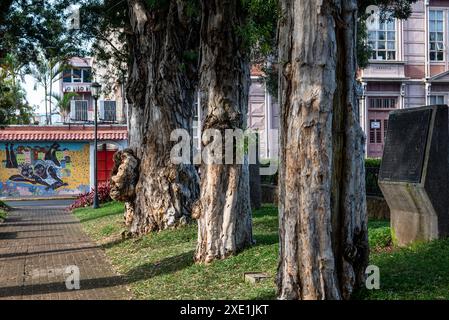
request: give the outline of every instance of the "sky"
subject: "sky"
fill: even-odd
[[[35,89],[36,82],[31,75],[26,75],[22,84],[23,87],[26,93],[26,98],[31,106],[38,105],[39,107],[33,112],[41,114],[45,114],[44,93],[44,87],[37,85],[36,90]],[[53,84],[53,91],[59,93],[59,81]]]

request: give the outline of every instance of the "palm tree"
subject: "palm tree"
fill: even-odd
[[[69,116],[70,112],[70,103],[72,99],[72,98],[76,96],[76,93],[70,92],[71,93],[59,94],[54,93],[50,96],[55,100],[55,105],[61,115],[63,122],[67,122],[66,121]]]
[[[13,54],[9,53],[1,60],[0,65],[1,74],[0,78],[3,79],[7,78],[11,80],[11,87],[14,92],[13,93],[15,98],[14,105],[18,108],[20,101],[20,92],[18,91],[19,87],[20,89],[18,80],[23,80],[24,75],[23,70],[24,64],[20,63],[16,56]]]
[[[65,58],[57,57],[52,57],[48,58],[42,53],[40,52],[38,62],[32,65],[31,72],[35,79],[37,83],[35,86],[35,91],[38,83],[44,88],[45,102],[46,124],[51,124],[51,107],[52,87],[53,83],[61,79],[63,72],[67,66]]]

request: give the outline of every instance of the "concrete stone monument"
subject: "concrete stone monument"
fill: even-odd
[[[381,167],[379,175],[379,185],[391,211],[391,225],[393,240],[396,244],[403,246],[420,241],[428,241],[449,236],[449,139],[448,106],[439,105],[400,110],[390,113],[389,124]]]

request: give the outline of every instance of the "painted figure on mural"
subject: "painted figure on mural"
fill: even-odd
[[[58,167],[62,166],[61,165],[58,159],[57,160],[56,152],[60,150],[59,149],[60,145],[56,142],[51,145],[51,146],[45,154],[45,160],[48,160],[53,161],[54,164]]]
[[[5,147],[6,151],[6,168],[18,168],[18,165],[14,150],[14,145],[13,143],[9,144],[7,143]]]
[[[40,147],[35,147],[33,148],[20,146],[14,150],[14,144],[6,144],[6,168],[18,168],[19,174],[12,175],[9,179],[10,181],[30,183],[34,185],[38,184],[46,187],[47,190],[52,189],[54,190],[66,185],[69,185],[62,180],[61,168],[70,162],[70,157],[67,157],[63,152],[59,150],[60,146],[59,144],[55,142],[47,149]]]

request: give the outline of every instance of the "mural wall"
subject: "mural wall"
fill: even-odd
[[[34,196],[69,195],[76,195],[89,190],[89,167],[89,144],[86,142],[82,143],[72,142],[61,143],[57,142],[10,142],[0,144],[0,160],[1,164],[0,173],[0,196],[5,197]]]

